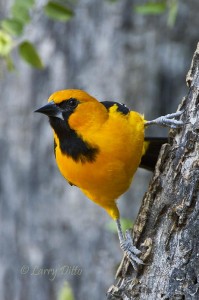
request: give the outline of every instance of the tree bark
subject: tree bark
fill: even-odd
[[[156,167],[153,178],[150,183],[148,191],[145,195],[133,231],[135,244],[142,252],[141,259],[146,263],[142,266],[139,266],[137,271],[133,270],[127,259],[124,258],[117,273],[118,282],[115,286],[111,286],[108,292],[108,299],[143,299],[148,300],[163,299],[167,300],[176,299],[199,299],[199,240],[198,236],[199,228],[199,140],[198,136],[199,128],[198,108],[199,106],[199,42],[186,79],[189,88],[187,96],[183,98],[182,102],[178,109],[183,111],[181,118],[185,124],[181,129],[175,130],[171,130],[169,136],[169,143],[163,146]]]

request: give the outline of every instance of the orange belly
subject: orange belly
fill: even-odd
[[[99,152],[93,162],[76,162],[71,158],[62,154],[59,147],[56,148],[56,161],[60,171],[67,180],[80,188],[87,197],[101,206],[106,209],[109,214],[114,218],[118,217],[117,213],[113,216],[112,212],[109,211],[116,207],[115,200],[129,188],[134,174],[139,166],[142,155],[144,139],[144,121],[142,116],[135,112],[130,112],[128,117],[118,114],[117,118],[115,117],[108,120],[100,130],[90,137],[87,137],[87,141],[98,146]],[[59,142],[55,135],[56,144],[60,143]]]

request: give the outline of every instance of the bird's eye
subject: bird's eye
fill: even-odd
[[[77,99],[73,98],[72,98],[67,101],[67,105],[73,108],[75,108],[78,104],[78,103]]]
[[[63,110],[70,110],[76,108],[76,107],[79,103],[79,102],[78,100],[74,98],[70,98],[70,99],[62,101],[62,102],[57,105]]]

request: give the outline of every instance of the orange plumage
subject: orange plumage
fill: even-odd
[[[59,170],[68,182],[80,188],[87,197],[105,209],[110,216],[116,221],[119,238],[121,247],[135,268],[137,264],[143,264],[142,260],[136,256],[141,252],[134,246],[130,233],[125,237],[122,232],[118,209],[116,203],[117,198],[127,190],[131,183],[133,176],[141,162],[141,166],[153,169],[162,143],[166,142],[166,139],[148,139],[144,142],[144,127],[154,124],[176,128],[182,127],[183,122],[172,119],[179,116],[183,113],[179,112],[155,119],[151,121],[145,121],[143,116],[135,111],[131,111],[125,106],[119,103],[106,101],[100,103],[93,97],[81,90],[64,90],[53,93],[48,100],[49,103],[36,111],[46,114],[49,118],[50,124],[54,131],[55,153],[56,160]]]
[[[68,119],[69,127],[76,132],[81,139],[90,145],[98,149],[96,157],[92,162],[88,161],[84,162],[84,158],[78,161],[74,161],[73,158],[62,153],[60,146],[59,138],[54,130],[54,136],[57,146],[55,150],[56,161],[60,171],[67,180],[80,188],[87,197],[104,208],[113,219],[119,219],[119,212],[115,203],[116,199],[128,189],[134,174],[139,165],[143,151],[144,133],[144,119],[139,113],[131,111],[126,116],[117,110],[117,106],[115,103],[108,111],[105,106],[83,91],[77,90],[68,90],[64,91],[58,91],[50,96],[49,102],[54,101],[57,105],[64,100],[73,98],[79,100],[80,102]]]

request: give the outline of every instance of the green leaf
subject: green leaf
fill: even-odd
[[[75,300],[73,292],[71,287],[68,282],[65,282],[64,285],[60,291],[58,298],[58,300]]]
[[[168,3],[170,3],[169,8],[168,18],[167,22],[169,27],[173,27],[175,23],[177,15],[178,9],[178,2],[177,0],[173,0]]]
[[[124,218],[121,218],[120,220],[123,232],[125,232],[127,229],[132,228],[133,224],[132,220]],[[117,233],[117,226],[115,221],[112,220],[110,221],[106,224],[106,229],[114,233]]]
[[[34,6],[35,2],[35,0],[15,0],[15,5],[27,8],[32,8]]]
[[[15,3],[12,7],[11,9],[12,13],[12,15],[15,19],[20,21],[20,22],[24,24],[29,22],[30,21],[29,10],[27,7],[19,5]]]
[[[22,58],[28,63],[32,66],[39,69],[43,68],[43,64],[33,44],[28,41],[23,41],[19,46],[19,53]]]
[[[149,2],[143,5],[136,5],[134,8],[136,13],[143,14],[160,14],[164,13],[167,7],[166,4],[165,0],[164,2]]]
[[[2,28],[12,35],[17,36],[21,35],[23,31],[23,25],[20,21],[13,18],[11,19],[4,19],[1,23]]]
[[[73,16],[74,15],[73,11],[68,8],[65,6],[59,4],[55,2],[49,1],[45,7],[44,6],[44,11],[46,15],[50,18],[54,20],[62,21],[64,22],[70,20]]]
[[[13,43],[11,36],[5,32],[1,30],[0,33],[0,56],[6,57],[7,56],[8,56],[12,49]]]
[[[77,4],[78,0],[58,0],[60,4],[61,4],[65,5],[67,2],[67,6],[69,4]]]

